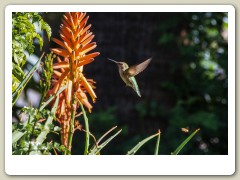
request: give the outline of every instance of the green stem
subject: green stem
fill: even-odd
[[[155,148],[154,155],[158,155],[159,151],[160,137],[161,133],[159,128],[158,133],[159,133],[156,144]]]
[[[70,127],[68,137],[68,150],[69,150],[67,154],[70,155],[71,155],[71,149],[73,136],[74,130],[75,115],[76,109],[76,103],[75,98],[76,94],[75,92],[72,98],[71,109],[71,114]]]
[[[88,119],[86,115],[86,113],[83,106],[81,102],[79,102],[81,107],[84,119],[85,126],[86,136],[84,155],[87,155],[88,154],[89,144],[89,134],[90,134],[89,130],[89,126]]]

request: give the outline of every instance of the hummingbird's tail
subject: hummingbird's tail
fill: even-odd
[[[139,97],[141,97],[140,91],[138,91],[140,90],[136,91]]]
[[[133,78],[135,77],[131,77],[133,85],[134,86],[131,86],[138,95],[140,98],[141,96],[141,94],[137,83],[135,79]]]

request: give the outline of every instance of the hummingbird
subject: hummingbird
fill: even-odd
[[[119,62],[109,58],[107,59],[109,60],[116,63],[118,67],[119,72],[121,79],[125,82],[126,86],[129,86],[133,88],[136,93],[137,93],[140,98],[141,96],[140,92],[138,86],[138,85],[134,76],[135,76],[141,72],[147,67],[150,62],[152,58],[150,58],[146,60],[139,64],[134,65],[129,67],[127,63],[125,62]]]

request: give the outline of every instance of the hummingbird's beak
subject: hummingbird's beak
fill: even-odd
[[[107,59],[116,63],[118,63],[118,62],[112,59],[108,58]]]

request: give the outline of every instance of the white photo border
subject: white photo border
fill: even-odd
[[[231,5],[8,5],[5,9],[5,172],[9,175],[232,175],[235,171],[235,8]],[[134,156],[120,155],[82,156],[83,155],[61,156],[30,156],[12,155],[12,110],[11,77],[12,61],[10,60],[12,56],[12,12],[228,12],[228,155],[180,155],[176,156],[164,155],[138,155]]]

